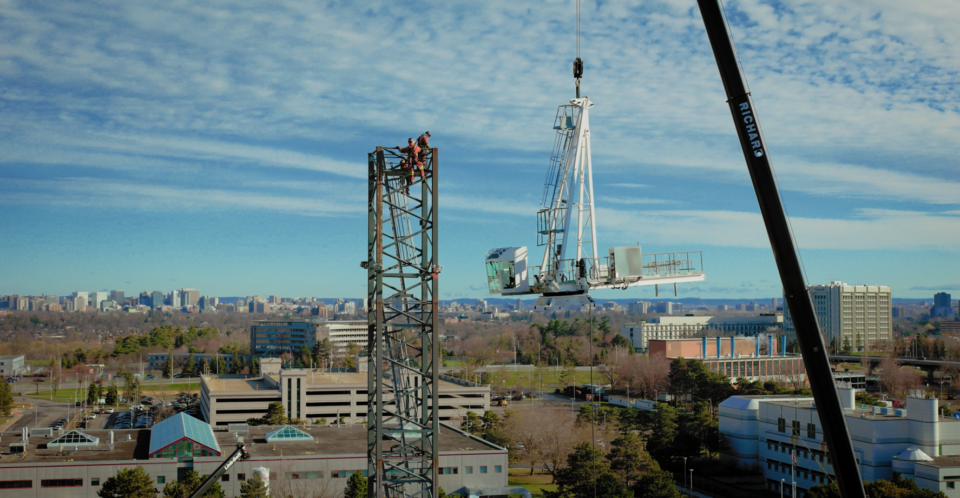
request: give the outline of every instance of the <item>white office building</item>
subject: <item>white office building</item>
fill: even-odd
[[[950,497],[960,497],[960,491],[955,487],[960,478],[960,460],[956,456],[960,451],[960,420],[938,416],[939,399],[923,397],[920,393],[908,396],[906,409],[882,408],[855,404],[855,389],[841,389],[841,401],[859,462],[862,480],[893,479],[894,474],[914,479],[920,487],[944,492]],[[730,443],[729,448],[721,453],[721,462],[745,470],[752,470],[763,474],[769,491],[778,492],[783,481],[787,490],[795,481],[799,496],[812,486],[828,483],[834,475],[831,460],[823,439],[822,426],[814,401],[810,398],[790,396],[733,396],[720,404],[720,430]]]
[[[667,316],[650,318],[648,322],[630,323],[623,324],[620,333],[630,340],[636,351],[646,351],[650,340],[661,340],[691,338],[702,332],[715,331],[721,335],[734,336],[752,336],[769,333],[779,334],[783,320],[782,315],[772,314],[765,314],[751,317],[735,316]]]
[[[828,285],[811,286],[809,290],[821,330],[830,345],[835,339],[839,345],[854,351],[862,351],[866,348],[874,349],[873,345],[878,341],[888,341],[892,339],[891,290],[890,286],[849,285],[835,280]],[[784,332],[795,333],[789,311],[785,300],[784,309]]]
[[[0,377],[9,377],[18,376],[25,372],[24,359],[24,355],[2,355],[0,358]]]

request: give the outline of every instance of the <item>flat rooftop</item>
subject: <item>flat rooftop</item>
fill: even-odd
[[[945,455],[943,456],[933,457],[933,461],[917,462],[920,464],[940,468],[953,468],[960,467],[960,455]]]
[[[367,426],[352,424],[339,427],[333,426],[295,426],[316,438],[314,442],[298,442],[266,443],[265,436],[268,432],[283,426],[262,426],[250,427],[250,434],[244,437],[246,448],[252,457],[268,457],[286,455],[367,455]],[[439,448],[441,452],[484,451],[506,451],[488,442],[467,436],[455,430],[441,426],[441,435],[439,439]],[[214,431],[222,450],[229,452],[236,444],[233,434],[228,431]],[[383,445],[384,450],[396,444],[396,440],[384,440]]]
[[[221,392],[266,391],[275,392],[279,389],[271,385],[259,377],[247,379],[231,376],[218,377],[210,374],[210,376],[202,376],[202,380],[213,393]],[[340,385],[360,386],[367,387],[367,374],[354,372],[334,373],[306,370],[306,389],[330,389]],[[467,388],[478,388],[487,386],[463,386],[440,379],[439,388],[446,390],[457,390]],[[276,377],[273,373],[270,377]]]
[[[55,438],[32,436],[25,455],[10,455],[8,445],[19,440],[20,432],[7,432],[2,434],[4,445],[0,454],[0,467],[12,464],[139,460],[147,460],[151,433],[150,429],[134,430],[114,430],[115,442],[113,450],[109,449],[109,430],[80,431],[101,438],[98,447],[79,447],[76,451],[71,447],[65,445],[63,454],[59,453],[59,447],[46,448],[47,443]],[[247,451],[255,457],[288,456],[319,455],[367,455],[367,433],[365,425],[355,425],[340,426],[294,426],[314,437],[314,442],[295,442],[267,443],[265,437],[268,432],[283,426],[258,426],[249,428],[249,435],[244,436]],[[498,452],[507,451],[485,441],[468,436],[448,427],[442,427],[438,446],[441,452],[488,451]],[[229,455],[237,445],[232,432],[215,429],[214,434],[224,456]],[[385,450],[398,442],[389,439],[382,442]],[[211,457],[198,457],[199,461]]]
[[[64,445],[64,452],[60,455],[58,446],[47,448],[47,443],[58,437],[44,437],[30,436],[25,456],[10,454],[9,445],[20,441],[20,432],[7,432],[2,434],[3,445],[0,449],[0,465],[15,463],[53,463],[79,461],[125,460],[146,459],[148,455],[150,429],[114,430],[115,443],[113,451],[109,449],[109,430],[82,430],[78,431],[99,438],[99,445],[95,447],[86,447],[80,446],[75,452],[72,446]]]
[[[846,413],[846,417],[861,418],[861,414],[867,419],[901,419],[906,420],[906,417],[898,416],[895,414],[889,414],[873,413],[872,408],[867,409],[855,408],[850,412]],[[816,409],[812,406],[814,402],[810,397],[796,402],[780,401],[770,401],[771,404],[788,407],[797,407],[809,409]],[[960,423],[960,420],[952,417],[944,417],[940,416],[938,420],[942,423]]]

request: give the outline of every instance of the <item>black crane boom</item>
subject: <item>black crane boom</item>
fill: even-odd
[[[213,484],[220,480],[221,476],[233,466],[238,461],[248,459],[248,454],[245,449],[243,443],[238,443],[236,451],[227,458],[211,475],[207,477],[201,485],[191,494],[189,498],[201,498],[209,489]]]
[[[822,428],[824,437],[832,457],[834,471],[841,496],[845,498],[864,498],[865,494],[849,430],[830,367],[828,354],[805,281],[794,238],[780,197],[779,190],[751,96],[747,89],[737,58],[736,50],[728,32],[723,12],[718,0],[697,0],[718,67],[745,158],[777,265],[784,291],[785,306],[789,308]]]

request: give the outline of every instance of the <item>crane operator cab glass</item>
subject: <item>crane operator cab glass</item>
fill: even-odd
[[[488,252],[485,259],[489,293],[494,294],[523,294],[529,292],[529,284],[527,278],[527,247],[509,247],[494,249]]]

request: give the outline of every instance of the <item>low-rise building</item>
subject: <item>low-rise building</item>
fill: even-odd
[[[336,372],[306,369],[279,369],[270,360],[264,359],[261,364],[263,374],[255,379],[241,376],[201,376],[201,409],[205,420],[217,427],[265,416],[270,402],[281,402],[288,418],[315,421],[323,418],[332,423],[339,415],[348,423],[358,423],[366,420],[368,415],[368,389],[366,373]],[[482,415],[490,406],[490,387],[444,376],[441,376],[439,387],[440,420],[453,421],[461,419],[471,412]]]
[[[707,370],[724,374],[733,381],[741,377],[750,381],[777,382],[784,386],[800,387],[806,385],[806,373],[803,358],[798,354],[787,354],[785,350],[785,340],[770,336],[654,340],[650,341],[649,354],[651,358],[658,356],[670,359],[678,358],[695,359],[703,362]]]
[[[714,332],[723,335],[752,336],[780,330],[783,322],[783,316],[779,314],[764,314],[757,316],[750,317],[736,316],[687,316],[653,317],[648,322],[630,323],[623,324],[620,333],[629,339],[636,351],[646,351],[649,340],[668,339],[676,339],[693,337],[700,333]]]
[[[203,475],[211,475],[235,449],[238,437],[242,437],[250,458],[237,462],[219,481],[226,498],[239,498],[241,485],[253,476],[256,469],[268,476],[272,496],[318,495],[342,496],[349,477],[356,472],[367,473],[367,431],[365,426],[273,426],[245,427],[241,433],[213,429],[206,423],[181,413],[146,430],[74,431],[52,436],[30,436],[25,441],[19,433],[3,433],[5,443],[20,438],[21,442],[3,446],[0,458],[0,493],[5,498],[97,498],[103,484],[121,470],[140,466],[149,475],[157,490],[162,492],[165,485],[182,478],[188,469]],[[438,440],[439,485],[451,492],[465,492],[467,488],[496,489],[507,486],[507,450],[444,424]],[[396,444],[395,440],[383,440],[384,448]]]
[[[954,485],[960,478],[960,459],[953,455],[960,453],[960,420],[938,416],[938,399],[924,397],[919,392],[907,397],[906,409],[899,409],[857,405],[855,401],[855,389],[842,388],[840,397],[864,480],[892,479],[895,473],[903,477],[914,478],[919,486],[943,492],[952,497],[960,496]],[[764,474],[769,491],[779,491],[782,479],[788,487],[795,481],[800,495],[812,486],[827,483],[834,474],[828,450],[823,439],[822,426],[814,401],[810,398],[791,396],[733,396],[720,404],[720,430],[731,444],[721,452],[721,462],[746,470],[751,470]]]
[[[18,376],[25,372],[25,359],[23,355],[2,355],[0,358],[0,377],[11,377]]]

